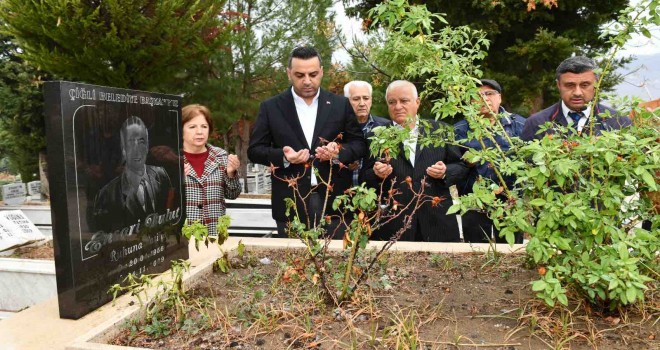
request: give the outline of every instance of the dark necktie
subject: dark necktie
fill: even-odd
[[[138,187],[137,193],[137,197],[140,204],[142,208],[145,212],[149,212],[153,211],[151,200],[147,187],[148,185],[144,179],[142,179]]]
[[[572,111],[568,113],[569,116],[573,121],[574,126],[577,127],[580,119],[584,116],[584,113],[582,112],[572,112]]]

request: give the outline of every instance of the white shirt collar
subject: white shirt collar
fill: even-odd
[[[573,111],[567,106],[563,100],[561,101],[562,108],[562,113],[567,125],[573,125],[573,120],[568,116],[569,112],[581,112],[585,115],[578,121],[577,129],[578,132],[581,132],[588,121],[590,116],[591,109],[591,105],[589,103],[584,110],[580,111]]]
[[[419,117],[420,116],[416,115],[415,120],[415,127],[409,131],[411,135],[415,134],[416,135],[418,131],[419,121]],[[395,121],[392,121],[392,124],[395,126],[403,129],[406,127],[399,124]]]
[[[562,113],[567,122],[570,122],[568,115],[569,112],[581,112],[579,111],[574,111],[569,108],[565,103],[563,100],[561,101]],[[585,109],[581,111],[584,115],[583,120],[584,118],[588,119],[590,115],[591,110],[591,106],[592,105],[588,104]]]
[[[307,103],[303,98],[296,94],[295,90],[294,89],[292,85],[291,90],[293,97],[295,103],[302,103],[306,105],[307,105]],[[312,102],[312,104],[316,103],[318,100],[320,93],[320,88],[319,88]]]

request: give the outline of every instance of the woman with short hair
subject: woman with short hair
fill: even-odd
[[[226,209],[225,199],[234,199],[238,197],[241,191],[238,173],[240,163],[237,156],[229,153],[221,148],[213,146],[208,143],[208,138],[213,129],[213,124],[210,111],[207,107],[197,104],[192,104],[183,107],[182,111],[184,164],[186,191],[186,213],[189,224],[198,221],[207,226],[210,235],[217,235],[217,225],[219,217],[225,215]]]

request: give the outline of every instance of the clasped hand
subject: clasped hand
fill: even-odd
[[[335,142],[331,142],[324,146],[318,147],[317,147],[315,151],[316,151],[315,157],[320,160],[323,161],[328,161],[332,159],[337,157],[339,152],[339,145]]]
[[[234,178],[237,174],[237,170],[238,170],[240,166],[240,162],[238,156],[234,154],[229,154],[228,157],[228,161],[226,170],[229,177]]]
[[[308,149],[302,149],[296,152],[294,149],[289,146],[284,146],[283,148],[284,156],[287,161],[292,164],[299,164],[306,163],[310,156]]]
[[[431,177],[436,179],[440,179],[444,178],[447,168],[443,161],[439,161],[434,164],[426,168],[427,175]],[[386,163],[379,162],[375,162],[373,169],[376,176],[382,179],[386,178],[391,174],[393,170],[392,166]]]

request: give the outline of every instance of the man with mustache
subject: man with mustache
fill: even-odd
[[[595,85],[598,78],[594,71],[597,67],[593,60],[582,56],[575,56],[565,60],[556,68],[556,83],[561,97],[561,101],[529,117],[526,121],[520,138],[526,141],[536,139],[542,139],[545,134],[553,134],[556,130],[551,127],[540,133],[539,132],[541,126],[548,122],[565,127],[570,126],[577,132],[581,133],[588,129],[592,110],[591,103],[595,94]],[[631,125],[631,120],[627,117],[619,117],[616,111],[601,104],[597,104],[593,109],[595,116],[594,133],[597,135],[604,131],[620,129]],[[606,111],[610,111],[610,116],[606,117]]]

